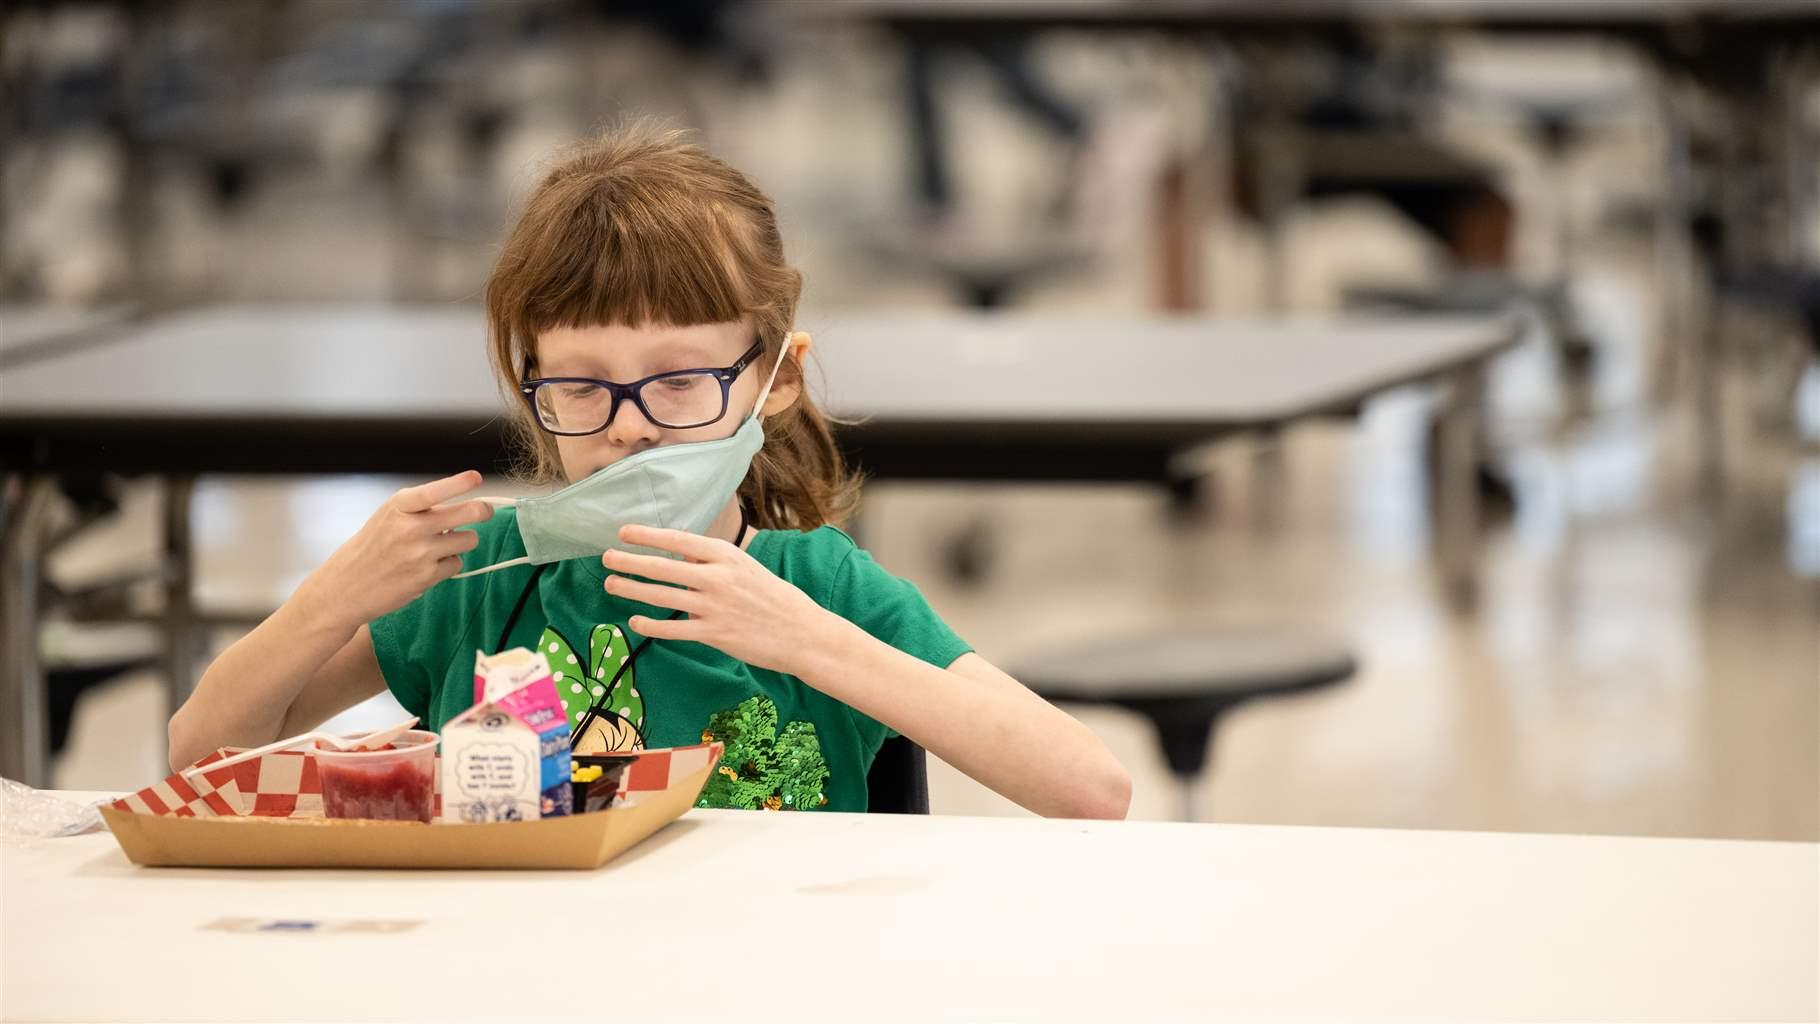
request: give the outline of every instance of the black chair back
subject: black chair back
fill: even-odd
[[[929,814],[929,801],[925,750],[906,738],[899,736],[887,740],[881,747],[868,774],[868,810],[873,813]]]

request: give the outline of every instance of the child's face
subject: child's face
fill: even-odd
[[[751,324],[739,321],[682,327],[647,324],[636,328],[622,325],[550,329],[537,338],[536,374],[545,377],[570,376],[595,378],[628,384],[655,374],[679,370],[726,367],[736,363],[755,341]],[[575,482],[631,454],[661,445],[730,437],[750,413],[772,365],[773,355],[761,355],[733,382],[723,418],[705,426],[680,430],[656,426],[629,400],[621,403],[610,424],[597,434],[555,437],[565,479]],[[795,392],[780,377],[767,404],[769,415],[795,398]]]

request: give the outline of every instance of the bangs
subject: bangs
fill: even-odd
[[[755,311],[750,284],[751,248],[721,204],[675,194],[645,195],[643,189],[613,189],[610,181],[583,194],[559,197],[562,207],[548,211],[549,236],[539,239],[513,271],[503,291],[518,298],[505,304],[522,347],[532,349],[536,336],[552,328],[650,324],[684,326],[740,320]]]

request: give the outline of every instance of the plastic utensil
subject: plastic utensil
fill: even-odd
[[[380,748],[412,729],[420,721],[415,715],[400,723],[354,736],[342,736],[321,732],[309,732],[245,751],[216,762],[201,766],[184,769],[180,774],[187,778],[204,771],[210,771],[244,762],[271,753],[290,749],[312,743],[326,743],[339,750],[357,750],[369,747]]]

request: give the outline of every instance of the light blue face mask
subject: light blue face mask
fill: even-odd
[[[619,542],[620,527],[637,524],[704,534],[735,494],[765,440],[760,415],[789,347],[788,338],[751,412],[734,434],[722,439],[659,446],[628,456],[551,495],[520,499],[489,497],[480,499],[496,506],[515,506],[517,523],[527,554],[523,557],[460,573],[457,579],[526,564],[540,564],[585,557],[597,558],[610,549],[669,555],[665,552]]]

